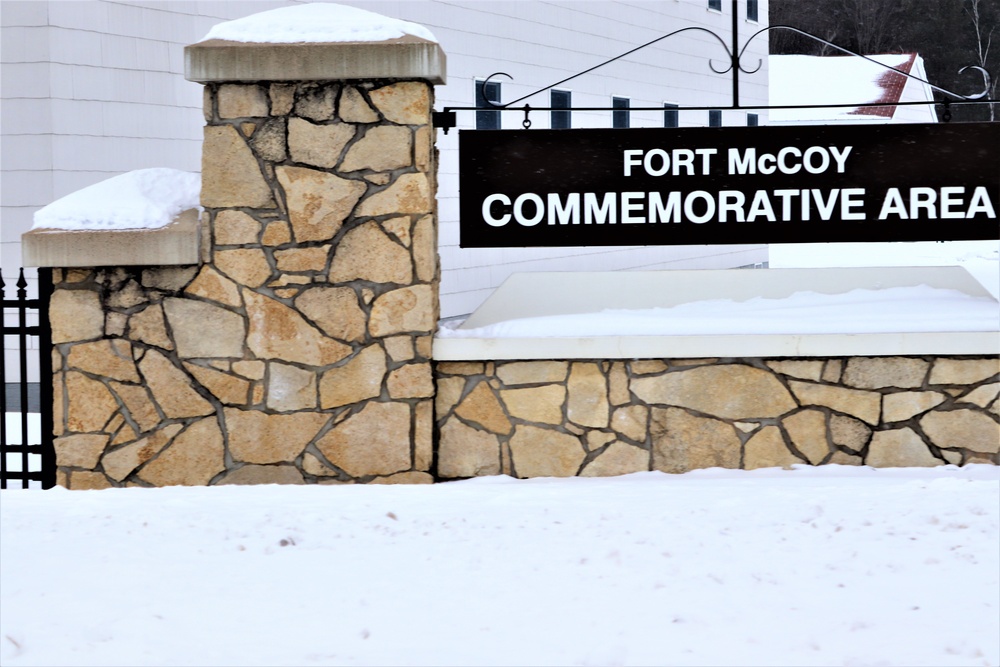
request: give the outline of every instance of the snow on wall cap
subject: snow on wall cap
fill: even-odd
[[[408,35],[437,44],[436,38],[428,29],[418,24],[391,18],[359,8],[329,3],[314,3],[275,9],[255,14],[239,19],[218,24],[209,31],[203,41],[217,39],[237,42],[282,44],[295,43],[339,43],[378,42],[398,39]]]
[[[152,168],[125,173],[79,190],[53,202],[36,212],[32,229],[54,229],[78,231],[144,229],[156,229],[168,226],[182,211],[199,207],[201,179],[199,174],[164,168]]]

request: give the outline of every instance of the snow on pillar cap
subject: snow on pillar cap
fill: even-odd
[[[317,3],[276,9],[215,25],[200,43],[185,47],[185,77],[194,82],[359,80],[372,79],[421,79],[436,85],[446,82],[446,56],[432,33],[420,25],[383,16],[366,10],[329,3]]]

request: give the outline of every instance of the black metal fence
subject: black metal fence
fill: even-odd
[[[55,485],[55,454],[53,444],[51,333],[48,315],[49,299],[52,293],[52,269],[38,269],[37,298],[28,298],[28,283],[21,268],[17,281],[15,297],[8,299],[3,281],[0,276],[0,300],[3,310],[3,325],[4,353],[0,361],[0,373],[3,377],[4,390],[0,397],[3,418],[0,422],[0,488],[6,489],[18,480],[20,488],[29,488],[38,484],[44,489]],[[29,383],[29,373],[37,364],[39,383]],[[13,350],[16,363],[8,364],[8,354]],[[28,345],[33,337],[37,345]]]

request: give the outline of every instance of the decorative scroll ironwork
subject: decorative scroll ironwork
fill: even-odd
[[[951,119],[950,104],[993,103],[1000,101],[986,99],[991,83],[990,73],[980,66],[967,66],[960,69],[959,75],[968,70],[978,71],[983,77],[983,90],[973,95],[964,95],[942,88],[911,74],[840,46],[793,26],[780,24],[759,29],[739,47],[737,0],[732,0],[732,26],[731,45],[727,45],[724,39],[714,31],[698,26],[689,26],[663,35],[598,64],[504,104],[485,99],[486,106],[467,107],[459,106],[445,106],[443,112],[434,112],[434,125],[447,131],[457,125],[456,112],[489,109],[500,111],[524,111],[525,118],[521,125],[527,130],[531,124],[529,116],[531,111],[552,111],[552,107],[513,106],[522,101],[598,69],[666,39],[685,32],[702,32],[716,38],[731,63],[724,69],[717,68],[712,58],[708,58],[708,67],[716,74],[732,73],[733,103],[728,107],[678,107],[679,112],[721,108],[758,110],[896,106],[915,105],[944,105],[944,121]],[[868,102],[813,105],[779,105],[741,106],[739,98],[739,73],[754,74],[763,66],[761,58],[754,69],[746,69],[743,65],[743,58],[748,47],[755,38],[773,30],[789,30],[850,55],[858,57],[926,85],[951,99],[908,102],[874,103]],[[611,107],[572,107],[568,110],[591,111],[611,111]],[[513,76],[504,72],[496,72],[486,77],[485,82],[490,82],[494,77],[503,76],[513,81]],[[657,111],[661,107],[632,107],[631,111]]]

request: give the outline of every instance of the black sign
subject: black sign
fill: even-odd
[[[460,245],[464,247],[532,247],[890,241],[990,240],[1000,238],[1000,123],[809,126],[737,128],[528,130],[460,131]]]

